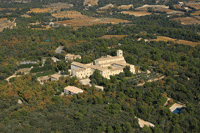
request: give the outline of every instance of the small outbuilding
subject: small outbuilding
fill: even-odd
[[[68,94],[71,95],[82,93],[85,92],[83,90],[74,86],[68,86],[64,88],[64,93],[68,95]]]

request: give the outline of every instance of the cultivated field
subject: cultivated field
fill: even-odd
[[[191,13],[191,15],[197,15],[195,16],[200,15],[200,11],[196,11],[195,13]]]
[[[2,10],[16,10],[16,8],[0,8],[0,12]]]
[[[93,6],[94,5],[98,5],[98,0],[84,0],[83,5],[89,5]]]
[[[200,3],[190,3],[186,4],[186,5],[196,9],[197,10],[199,10],[200,8]]]
[[[65,18],[63,17],[68,18],[79,18],[86,17],[79,12],[77,11],[60,11],[62,12],[54,13],[51,15],[57,18]]]
[[[127,35],[105,35],[99,38],[109,39],[114,38],[119,38],[120,39],[126,36]]]
[[[142,6],[134,9],[142,11],[148,11],[148,8],[152,8],[153,10],[158,9],[168,9],[169,7],[170,6],[160,5],[144,5]]]
[[[123,11],[120,13],[125,14],[133,15],[137,17],[143,16],[150,15],[152,14],[146,11]]]
[[[195,47],[197,44],[200,44],[200,42],[195,42],[184,40],[179,40],[167,37],[163,36],[157,36],[157,39],[151,39],[151,41],[163,41],[167,42],[170,41],[175,43],[187,45]]]
[[[180,18],[174,18],[170,20],[180,21],[182,23],[180,24],[187,25],[196,24],[200,24],[200,21],[196,19],[191,17],[187,17],[183,18],[179,17]]]
[[[127,10],[131,8],[131,7],[134,8],[133,4],[129,4],[131,5],[122,5],[117,8],[120,9],[126,9]]]
[[[99,8],[98,10],[105,10],[110,9],[116,7],[116,6],[112,4],[108,4],[104,6]]]
[[[73,7],[73,4],[64,3],[60,2],[56,3],[51,3],[48,5],[43,5],[43,7],[48,8],[50,8],[56,10],[61,10],[62,8],[66,8],[64,9],[68,8],[66,9]]]
[[[83,18],[78,18],[70,20],[59,21],[55,23],[61,24],[65,26],[72,26],[76,28],[76,27],[89,26],[103,24],[111,23],[112,24],[127,23],[131,22],[129,21],[120,19],[106,18],[100,18],[90,17],[87,17]]]
[[[36,13],[47,13],[51,11],[51,8],[32,8],[31,10],[26,13],[30,13],[33,12]]]

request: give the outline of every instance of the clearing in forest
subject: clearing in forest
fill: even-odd
[[[114,38],[119,38],[120,39],[126,36],[127,35],[105,35],[99,38],[109,39]]]
[[[157,36],[157,39],[151,39],[151,41],[163,41],[168,42],[169,41],[180,44],[188,45],[194,47],[199,44],[200,44],[200,42],[195,42],[184,40],[179,40],[167,37],[163,36]]]
[[[137,17],[143,16],[150,15],[152,14],[146,11],[123,11],[120,13],[125,14],[133,15]]]
[[[62,12],[54,13],[51,15],[57,18],[79,18],[86,17],[79,12],[77,11],[60,11]]]
[[[186,25],[199,24],[200,24],[200,21],[192,17],[186,17],[184,18],[180,17],[178,18],[174,18],[170,20],[180,21],[182,23],[180,24]]]
[[[51,11],[51,8],[32,8],[31,10],[26,13],[30,13],[33,12],[36,13],[47,13]]]
[[[14,22],[15,20],[12,22],[6,18],[0,18],[0,32],[3,31],[4,28],[8,28],[12,29],[15,25],[16,27],[16,23]]]

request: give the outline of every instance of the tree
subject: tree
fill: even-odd
[[[143,128],[142,127],[142,132],[147,133],[152,133],[152,132],[151,128],[146,126],[145,124]]]
[[[125,76],[130,77],[132,76],[132,74],[130,70],[130,66],[126,66],[124,69],[124,72]]]
[[[115,132],[117,133],[121,133],[122,132],[122,128],[120,124],[117,124],[115,127]]]
[[[95,82],[98,84],[101,84],[103,80],[103,76],[101,75],[99,70],[95,69],[95,70],[91,76],[89,77],[92,83],[96,83]]]
[[[108,126],[107,131],[107,133],[114,133],[114,131],[112,127],[113,126]]]
[[[128,122],[127,122],[123,124],[123,133],[132,133],[132,128],[130,123]]]

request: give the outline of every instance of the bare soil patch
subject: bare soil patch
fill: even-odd
[[[149,15],[153,14],[146,11],[123,11],[120,13],[125,14],[133,15],[137,17]]]
[[[180,24],[187,25],[196,24],[200,24],[200,21],[194,18],[190,17],[184,17],[186,18],[178,17],[180,18],[175,18],[170,20],[180,21],[182,23]]]
[[[157,36],[157,39],[150,39],[153,41],[163,41],[168,42],[169,41],[180,44],[188,45],[194,47],[199,44],[200,44],[200,42],[195,42],[184,40],[179,40],[167,37],[163,36]]]

